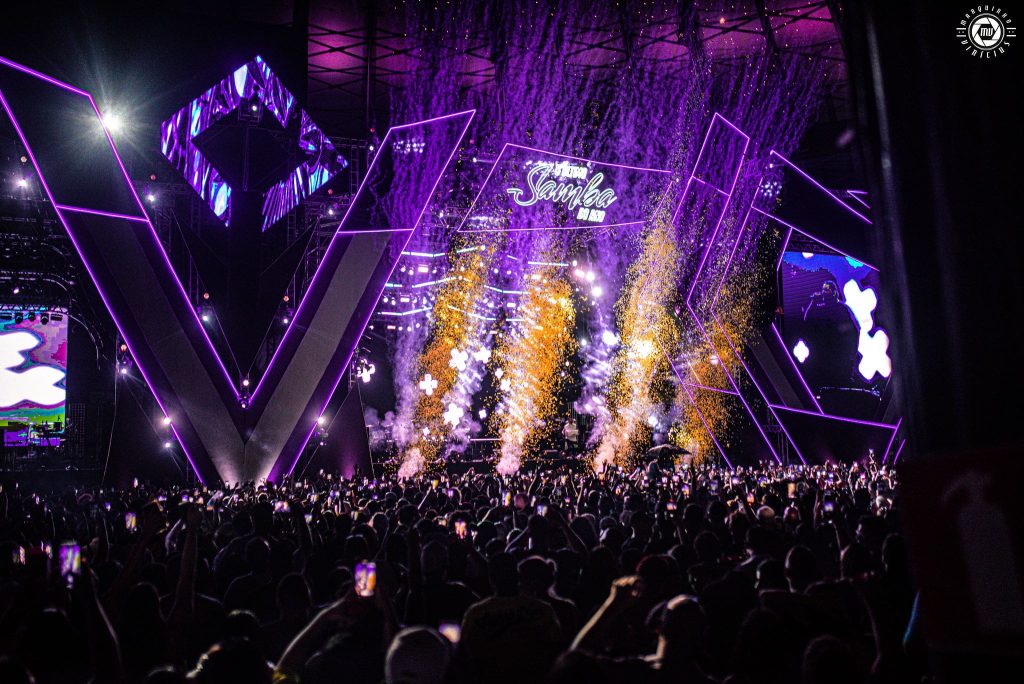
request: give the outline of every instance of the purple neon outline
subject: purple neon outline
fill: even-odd
[[[824,412],[815,394],[811,389],[797,366],[788,349],[788,347],[777,328],[774,319],[769,326],[778,340],[782,349],[786,352],[785,355],[796,372],[802,384],[811,398],[812,402],[818,410],[819,414],[824,415]]]
[[[609,166],[636,171],[664,174],[671,176],[672,172],[668,170],[626,165],[573,156],[506,142],[493,163],[464,217],[455,232],[469,234],[482,233],[530,232],[561,230],[582,230],[631,226],[641,225],[646,222],[646,218],[635,221],[612,224],[601,223],[588,226],[520,228],[512,229],[505,228],[485,229],[466,229],[465,225],[473,211],[496,169],[509,147],[513,147],[532,152],[605,166]],[[657,213],[667,197],[672,186],[671,179],[653,213]]]
[[[777,157],[784,163],[791,167],[806,179],[823,191],[851,213],[867,223],[869,225],[873,225],[872,221],[841,200],[841,199],[804,171],[775,150],[771,150],[770,155]]]
[[[714,392],[731,395],[735,396],[738,393],[732,390],[717,388],[712,387],[701,384],[693,383],[684,383],[691,388]]]
[[[765,403],[801,461],[806,465],[806,461],[795,441],[772,408],[766,394],[757,381],[739,352],[723,324],[717,315],[715,308],[721,290],[724,286],[728,272],[743,236],[743,232],[751,212],[754,208],[753,203],[756,198],[752,198],[746,214],[737,231],[736,239],[725,267],[716,287],[708,311],[712,319],[720,328],[727,343],[755,388]],[[741,400],[747,408],[749,415],[764,437],[768,441],[767,435],[761,430],[759,421],[747,403],[744,397],[740,396]],[[739,395],[739,387],[723,365],[723,369]],[[730,195],[729,203],[733,199]],[[769,447],[774,452],[774,448]],[[689,302],[687,305],[690,309]]]
[[[754,206],[753,210],[767,217],[778,222],[790,230],[790,238],[793,231],[800,233],[806,237],[815,241],[836,252],[840,255],[847,258],[852,259],[877,272],[881,272],[879,268],[871,264],[851,255],[814,235],[783,220],[772,214],[766,212]],[[789,239],[787,236],[786,245],[788,247]],[[787,251],[783,248],[783,252]]]
[[[878,428],[893,430],[899,423],[895,424],[885,423],[841,416],[829,414],[819,414],[812,411],[790,407],[778,404],[772,404],[771,406],[776,409],[807,415],[857,424]]]
[[[716,120],[720,120],[728,125],[745,138],[744,148],[732,184],[733,190],[738,179],[740,169],[742,165],[742,160],[750,141],[749,137],[729,122],[716,111],[709,124],[693,167],[680,196],[679,202],[669,222],[674,225],[683,209],[684,205],[694,180],[698,180],[703,185],[721,193],[721,189],[717,188],[706,181],[697,178],[696,173],[704,154]],[[660,339],[656,336],[655,338],[684,389],[713,442],[725,461],[731,468],[731,463],[707,422],[694,397],[687,387],[687,383],[679,372],[675,362],[665,349]],[[696,285],[696,281],[702,271],[710,250],[713,244],[714,234],[696,272],[687,297],[686,306],[705,339],[710,345],[710,341],[688,303]],[[719,221],[714,232],[715,236],[731,200],[731,195],[727,194],[727,199],[721,210]],[[700,378],[693,367],[689,365],[689,370],[700,383]],[[780,459],[765,437],[765,440],[776,459]],[[736,388],[727,371],[723,369],[732,384]],[[643,288],[646,289],[649,278],[645,282]],[[737,390],[736,395],[743,401]],[[748,414],[753,414],[747,406]]]
[[[101,114],[90,93],[85,94],[96,113],[111,149],[125,179],[126,183],[140,210],[146,218],[146,222],[173,277],[173,281],[177,284],[180,292],[209,350],[224,376],[230,393],[234,395],[236,400],[240,398],[241,394],[235,386],[235,382],[231,377],[220,355],[209,338],[205,327],[202,323],[197,312],[184,288],[178,275],[168,257],[161,241],[129,176],[121,159],[111,135],[103,123]],[[211,377],[211,382],[216,383]]]
[[[907,442],[908,441],[904,438],[901,442],[894,456],[893,461],[894,466],[897,464],[902,453],[903,449]]]
[[[750,142],[750,137],[729,122],[717,112],[715,112],[700,150],[692,172],[690,178],[696,179],[696,170],[698,169],[713,127],[716,120],[720,120],[742,136],[745,140],[744,146],[740,156],[740,162],[737,167],[726,202],[722,209],[721,214],[696,271],[685,301],[687,308],[694,292],[698,281],[712,249],[725,213],[732,198],[732,193],[738,180],[739,173]],[[682,200],[672,218],[673,224],[678,217],[683,208]],[[688,181],[684,196],[680,199],[685,199],[685,193],[689,190],[690,182]],[[704,182],[704,184],[714,188],[710,183]]]
[[[692,175],[691,180],[695,181],[724,196],[728,197],[728,193],[721,189],[715,186],[708,181],[702,179]]]
[[[81,213],[100,216],[133,221],[144,222],[148,221],[147,217],[141,217],[104,211],[88,209],[80,207],[60,204],[53,204],[55,208],[60,210],[75,213]]]
[[[860,196],[864,195],[868,195],[867,191],[848,189],[844,192],[852,199],[863,205],[866,209],[870,210],[871,206]]]
[[[40,79],[63,88],[81,96],[88,96],[87,92],[52,77],[0,56],[0,63],[9,67],[15,70]]]
[[[893,432],[883,457],[882,462],[885,463],[891,450],[893,444],[895,440],[897,434],[902,424],[903,419],[902,415],[898,420],[894,428],[893,427]]]
[[[442,167],[430,192],[419,215],[415,221],[413,229],[408,231],[394,231],[395,233],[402,232],[406,232],[407,236],[403,247],[399,252],[399,258],[395,259],[388,274],[384,279],[385,283],[389,280],[401,259],[401,252],[405,251],[405,247],[407,247],[412,235],[429,206],[435,192],[440,181],[459,148],[460,144],[475,116],[477,110],[474,108],[421,121],[390,128],[388,132],[385,136],[385,141],[392,131],[412,126],[421,125],[468,114],[468,118],[461,132],[457,138],[448,159]],[[387,287],[381,287],[373,306],[367,309],[367,317],[363,324],[360,332],[356,337],[357,342],[349,353],[348,357],[345,362],[341,367],[340,373],[331,390],[326,396],[327,398],[324,404],[316,414],[323,415],[333,396],[344,377],[350,363],[358,347],[358,341],[364,333],[367,326],[372,319],[373,315],[386,288]],[[314,421],[309,433],[294,457],[292,464],[287,471],[288,477],[292,474],[300,458],[313,434],[318,426],[318,422]],[[319,267],[310,283],[307,292],[311,291],[313,282],[321,272]],[[363,185],[369,177],[369,167],[357,192],[357,196]],[[352,202],[346,210],[345,219],[354,205]],[[278,350],[283,346],[284,336],[278,346]],[[337,232],[331,241],[332,245],[338,234]],[[379,156],[377,155],[371,165],[375,164]],[[273,471],[276,461],[271,467],[271,471]],[[257,393],[254,390],[253,397]],[[330,250],[330,244],[327,249]],[[305,302],[305,296],[302,301]],[[301,307],[302,303],[298,306]]]
[[[717,350],[712,343],[707,331],[691,305],[691,300],[697,284],[700,280],[710,254],[717,238],[729,206],[733,198],[736,184],[746,156],[750,141],[750,137],[726,119],[716,112],[713,117],[693,171],[690,176],[695,179],[700,160],[705,151],[707,142],[710,137],[710,132],[716,120],[720,120],[745,140],[727,196],[726,201],[721,210],[719,218],[709,240],[701,261],[691,283],[691,287],[684,303],[705,340],[708,344],[717,354]],[[778,463],[782,461],[749,404],[740,391],[738,384],[723,363],[722,369],[758,431],[761,435],[767,447]],[[727,334],[726,340],[743,367],[750,374]],[[801,460],[806,463],[801,453],[787,433],[787,436]],[[674,219],[682,209],[682,200],[678,209]],[[721,288],[721,280],[716,291]],[[716,187],[709,183],[705,183],[711,187]],[[711,310],[712,317],[717,321]],[[756,388],[758,383],[754,382]]]
[[[71,240],[82,259],[83,264],[94,282],[98,282],[88,262],[84,257],[80,247],[74,237],[72,231],[67,230],[67,222],[58,206],[46,181],[25,135],[1,89],[0,91],[0,103],[16,131],[30,158],[46,194],[65,228]],[[205,485],[205,480],[196,465],[184,442],[180,437],[172,419],[170,428],[198,479]],[[163,406],[157,393],[153,390],[154,386],[139,363],[137,364],[139,371],[154,397],[156,402],[165,416],[173,415]],[[124,328],[100,289],[97,290],[111,315],[120,333]],[[54,79],[44,79],[55,85],[66,88],[73,92],[77,91]],[[128,341],[122,332],[122,338],[133,358],[138,358]],[[30,69],[25,72],[33,74]],[[8,60],[2,60],[6,64]]]
[[[669,365],[677,377],[683,390],[689,398],[708,435],[724,460],[731,470],[733,466],[725,451],[721,446],[699,407],[692,392],[690,391],[689,386],[683,379],[667,351],[659,338],[655,335],[655,340],[665,356],[669,361]]]
[[[264,380],[268,375],[287,339],[292,333],[296,321],[307,302],[308,296],[304,296],[297,306],[287,330],[279,342],[259,381],[251,394],[251,404],[255,399],[264,385]],[[476,114],[476,108],[454,113],[435,117],[426,120],[389,128],[380,147],[382,147],[393,131],[415,126],[427,124],[459,116],[469,115],[469,120],[462,134],[457,139],[461,140]],[[421,220],[440,181],[458,149],[457,143],[436,180],[430,192],[427,196],[428,200],[414,222],[412,229],[397,229],[389,231],[373,231],[377,232],[407,232],[411,235]],[[340,230],[341,225],[347,220],[355,205],[354,201],[347,206],[345,212],[339,223],[339,230],[336,230],[324,253],[331,249],[340,235],[350,235]],[[372,170],[382,155],[378,154],[373,159],[364,176],[354,197],[358,197],[370,176]],[[318,266],[306,290],[307,294],[313,290],[323,271],[323,261]],[[393,269],[384,282],[390,279]],[[369,231],[355,231],[356,234]],[[383,287],[377,301],[383,293]]]

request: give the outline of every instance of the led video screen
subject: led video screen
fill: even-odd
[[[65,422],[68,320],[66,315],[47,311],[15,311],[5,310],[0,313],[0,427],[4,434],[4,443],[8,446],[22,446],[32,444],[56,444]]]
[[[786,251],[779,276],[783,311],[781,332],[788,351],[810,388],[820,398],[859,394],[880,399],[892,372],[888,333],[879,325],[879,279],[877,270],[844,255],[810,252]]]

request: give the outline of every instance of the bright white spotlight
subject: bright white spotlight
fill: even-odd
[[[19,178],[16,182],[17,187],[21,188],[23,189],[28,187],[29,183],[27,179],[23,178]]]
[[[112,134],[120,132],[124,125],[124,120],[117,112],[110,112],[103,115],[102,121],[104,126],[108,132]]]
[[[155,203],[157,199],[156,195],[152,193],[148,193],[146,196],[146,201],[151,204]]]
[[[170,417],[166,416],[162,418],[163,425],[167,426],[171,425],[172,421]]]
[[[317,418],[317,422],[318,426],[324,426],[326,422],[326,417],[322,415]]]
[[[172,445],[172,443],[168,441],[166,441],[163,446],[164,446],[165,449],[170,449]]]

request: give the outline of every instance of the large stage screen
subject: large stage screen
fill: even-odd
[[[891,373],[888,335],[879,325],[879,273],[869,266],[843,255],[813,252],[787,251],[783,257],[780,279],[783,315],[780,331],[788,351],[810,388],[825,407],[841,415],[868,418],[877,410]]]
[[[56,444],[65,422],[68,319],[65,314],[36,309],[12,310],[8,307],[0,311],[0,427],[3,431],[5,446],[22,446],[33,444]]]

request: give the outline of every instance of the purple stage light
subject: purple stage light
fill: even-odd
[[[281,126],[286,128],[294,118],[298,118],[298,145],[306,159],[265,193],[263,204],[263,230],[267,229],[349,165],[304,110],[297,108],[295,99],[261,57],[257,57],[237,69],[166,120],[161,127],[161,151],[224,223],[230,226],[232,187],[195,145],[196,138],[218,121],[250,101],[257,112],[261,104],[270,112]]]

